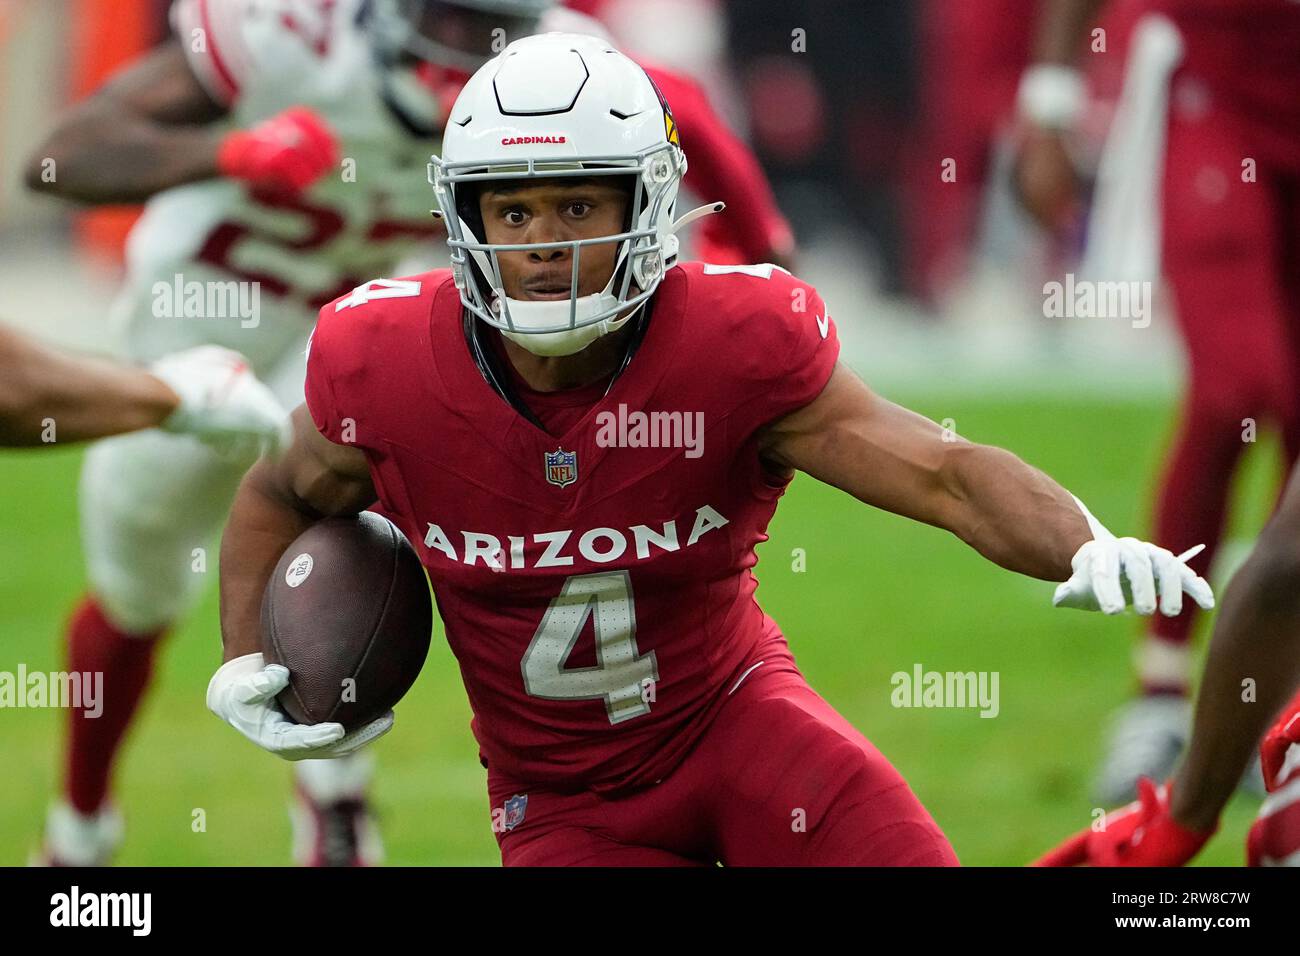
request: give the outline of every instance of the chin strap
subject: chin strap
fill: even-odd
[[[706,216],[722,212],[726,207],[724,202],[716,201],[695,208],[676,220],[671,226],[670,233],[674,235],[686,226]]]

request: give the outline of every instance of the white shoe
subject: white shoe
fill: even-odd
[[[1094,787],[1094,795],[1100,805],[1110,808],[1135,800],[1138,778],[1145,776],[1160,784],[1171,775],[1190,735],[1192,704],[1186,697],[1174,695],[1149,695],[1132,700],[1118,711],[1114,717],[1104,760]]]
[[[116,807],[107,803],[93,815],[82,815],[63,799],[51,805],[48,812],[42,847],[30,860],[31,865],[50,866],[92,867],[107,866],[122,843],[124,832],[123,820]]]

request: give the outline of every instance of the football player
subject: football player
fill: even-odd
[[[755,602],[755,549],[796,469],[841,488],[864,502],[950,530],[987,557],[1012,570],[1059,582],[1057,605],[1118,611],[1176,610],[1184,595],[1212,607],[1212,592],[1178,557],[1149,543],[1113,536],[1053,480],[1001,449],[946,439],[941,427],[877,396],[839,363],[836,328],[816,290],[774,265],[727,267],[679,261],[679,229],[715,205],[676,218],[675,201],[686,164],[670,110],[642,69],[598,39],[553,34],[520,39],[475,74],[458,99],[430,177],[447,223],[452,269],[368,283],[323,308],[310,345],[305,404],[295,412],[295,444],[280,461],[261,460],[242,481],[222,542],[221,600],[224,661],[208,685],[208,707],[255,743],[290,760],[351,752],[393,725],[391,714],[346,735],[341,724],[293,725],[273,703],[289,674],[260,655],[259,604],[269,574],[291,540],[322,517],[382,506],[416,547],[427,570],[470,699],[502,860],[507,864],[953,864],[957,859],[942,832],[889,762],[804,681],[781,631]],[[638,415],[658,424],[654,439],[616,424]]]
[[[1215,555],[1225,522],[1231,476],[1259,425],[1278,427],[1289,463],[1300,455],[1300,227],[1294,199],[1300,177],[1300,5],[1290,0],[1139,0],[1128,55],[1128,78],[1101,166],[1088,257],[1101,280],[1135,277],[1121,272],[1136,262],[1149,264],[1140,278],[1156,281],[1157,262],[1172,289],[1178,326],[1188,357],[1188,380],[1178,430],[1165,465],[1156,505],[1155,538],[1176,549],[1206,542],[1206,567]],[[1062,228],[1080,204],[1078,176],[1070,161],[1084,106],[1084,85],[1077,66],[1085,39],[1094,29],[1102,0],[1059,0],[1044,5],[1037,62],[1023,77],[1019,102],[1027,130],[1019,166],[1019,183],[1027,208],[1048,227]],[[1190,641],[1194,610],[1152,620],[1137,656],[1139,694],[1119,711],[1095,787],[1097,799],[1108,805],[1131,799],[1138,777],[1167,778],[1190,732]]]
[[[279,440],[286,424],[286,413],[267,388],[255,379],[241,355],[215,347],[202,347],[162,359],[146,370],[99,358],[71,354],[45,345],[0,324],[0,446],[38,447],[45,444],[81,442],[148,428],[195,436],[229,453],[237,454],[244,443],[252,451]]]
[[[599,24],[543,0],[178,0],[171,12],[176,36],[70,111],[34,156],[28,178],[34,189],[86,203],[149,202],[128,243],[126,282],[113,308],[134,358],[143,361],[204,342],[238,349],[289,408],[301,403],[305,340],[320,306],[372,275],[388,273],[436,232],[422,170],[459,86],[493,51],[493,43],[562,24],[599,33]],[[96,445],[85,458],[81,505],[89,591],[73,615],[68,636],[70,667],[106,666],[105,714],[96,721],[71,713],[63,798],[52,808],[45,838],[45,856],[55,862],[104,863],[119,841],[120,822],[108,798],[112,763],[145,690],[159,640],[196,601],[204,579],[190,572],[190,553],[216,535],[248,459],[237,462],[163,432],[148,431]],[[655,72],[662,84],[688,97],[682,123],[705,152],[699,189],[718,190],[737,208],[720,240],[743,259],[791,255],[791,236],[754,161],[711,111],[698,87],[665,71]],[[363,797],[369,770],[362,762],[300,766],[294,842],[306,862],[370,862],[380,853]],[[159,318],[156,288],[183,282],[217,288],[236,281],[259,292],[257,317]]]
[[[1217,829],[1221,813],[1236,787],[1258,741],[1265,784],[1269,792],[1248,835],[1246,853],[1248,864],[1300,866],[1300,694],[1295,694],[1300,684],[1300,473],[1293,475],[1281,503],[1245,564],[1232,579],[1217,617],[1197,700],[1194,726],[1186,758],[1171,779],[1158,787],[1149,777],[1139,779],[1139,800],[1107,816],[1101,827],[1082,830],[1042,857],[1037,865],[1180,866],[1190,862]],[[1280,712],[1270,729],[1269,719]]]

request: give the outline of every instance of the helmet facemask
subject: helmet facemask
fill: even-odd
[[[445,163],[436,157],[430,165],[430,179],[442,209],[456,214],[445,214],[454,277],[466,309],[526,349],[542,355],[566,355],[579,351],[597,338],[620,328],[655,291],[665,271],[675,262],[678,244],[671,227],[677,190],[686,161],[677,147],[664,145],[634,157],[581,157],[560,161],[531,160],[493,166],[476,163]],[[531,244],[487,244],[478,206],[479,189],[492,182],[604,177],[626,177],[632,180],[627,217],[623,232],[581,239]],[[518,251],[537,252],[564,248],[571,252],[570,293],[567,300],[519,300],[506,295],[499,254]],[[617,242],[613,272],[602,291],[581,296],[580,292],[583,249]]]

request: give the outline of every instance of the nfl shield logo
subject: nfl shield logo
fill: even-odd
[[[514,795],[504,803],[505,814],[504,825],[507,830],[511,830],[522,823],[524,819],[528,799],[528,795]]]
[[[557,448],[556,452],[544,452],[545,472],[546,480],[550,483],[562,488],[574,483],[577,479],[577,452],[567,452]]]

